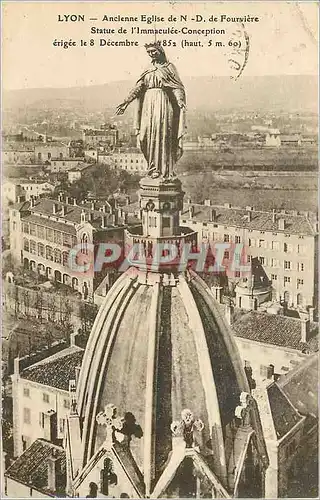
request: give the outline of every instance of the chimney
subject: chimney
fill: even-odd
[[[229,208],[230,209],[232,207],[231,203],[224,203],[224,208]]]
[[[31,196],[30,199],[30,203],[31,207],[35,207],[35,201],[36,201],[34,196]]]
[[[280,218],[278,221],[278,229],[280,230],[284,230],[285,228],[285,220],[284,218]]]
[[[310,337],[310,319],[308,318],[304,318],[302,319],[301,320],[301,341],[302,343],[306,343],[309,341]]]
[[[252,206],[246,206],[246,210],[249,211],[253,211],[254,207]]]
[[[63,194],[64,193],[60,192],[58,197],[58,201],[63,202]]]
[[[214,222],[216,219],[216,210],[212,208],[213,209],[210,209],[209,221],[212,222]]]
[[[211,206],[211,200],[209,199],[205,199],[204,201],[204,205],[207,206]]]
[[[22,202],[26,201],[25,198],[25,196],[19,195],[17,198],[18,203],[22,203]]]
[[[249,210],[247,212],[247,218],[248,222],[251,222],[252,220],[252,212],[253,211]]]
[[[114,226],[117,224],[117,217],[115,213],[114,212],[111,216],[111,225]]]
[[[90,211],[88,215],[88,219],[91,223],[94,219],[94,214],[91,212]]]
[[[64,204],[62,207],[62,211],[61,215],[64,216],[65,216],[67,212],[67,208]]]
[[[81,216],[81,223],[85,223],[86,221],[86,213],[84,209],[82,209]]]
[[[79,376],[80,376],[81,366],[76,366],[75,369],[75,381],[76,385],[78,384]]]
[[[93,212],[96,208],[94,200],[91,204],[91,210],[93,210]]]
[[[20,359],[21,358],[17,357],[15,358],[14,359],[14,375],[19,376],[20,370]]]
[[[108,218],[104,215],[102,215],[101,218],[101,226],[102,228],[106,228],[108,227],[107,220]]]
[[[66,204],[70,204],[70,197],[68,196],[66,196],[65,204],[66,202]]]
[[[230,325],[232,324],[232,320],[233,312],[234,309],[232,305],[226,304],[225,309],[225,316],[228,324]]]
[[[48,489],[51,491],[56,492],[58,488],[59,484],[60,481],[59,481],[61,473],[61,458],[58,457],[58,452],[54,447],[52,450],[51,456],[48,457]]]
[[[130,196],[126,196],[126,205],[129,205],[130,203]]]
[[[211,288],[214,298],[219,302],[217,303],[222,303],[222,287],[220,286],[212,286],[212,288]]]
[[[194,215],[194,207],[193,205],[189,207],[189,218],[192,219]]]
[[[57,441],[57,413],[52,409],[51,409],[43,413],[44,433],[44,438],[53,443]]]
[[[276,211],[277,210],[273,209],[272,214],[272,222],[275,223],[276,223]]]
[[[56,203],[54,203],[52,208],[53,212],[53,214],[57,214],[57,213],[59,210],[59,205]]]
[[[310,322],[314,322],[314,318],[315,308],[311,307],[309,309],[309,318]]]
[[[73,205],[76,206],[77,206],[77,201],[75,197],[73,200]]]

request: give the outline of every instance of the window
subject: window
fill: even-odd
[[[53,240],[53,229],[49,228],[46,228],[46,238],[47,240],[52,242]]]
[[[43,393],[43,402],[48,403],[50,402],[50,399],[48,394],[47,393]]]
[[[272,258],[271,261],[271,267],[276,267],[278,266],[278,262],[277,259]]]
[[[251,261],[251,256],[249,255],[247,255],[247,263],[250,263]]]
[[[288,251],[288,247],[287,243],[284,243],[284,252],[287,252]]]
[[[23,247],[25,251],[29,252],[29,247],[30,249],[29,244],[29,240],[25,239],[23,241]]]
[[[230,240],[230,238],[228,234],[224,234],[224,242],[229,242]]]
[[[44,257],[45,252],[45,248],[43,244],[42,243],[38,243],[38,256]]]
[[[271,246],[272,250],[279,250],[279,242],[275,241],[272,241],[272,242]]]
[[[34,224],[30,224],[30,234],[34,236],[36,236],[36,225]]]
[[[44,428],[45,424],[45,416],[43,412],[40,412],[39,415],[39,426],[42,428]]]
[[[23,395],[26,397],[30,397],[30,389],[25,387],[23,389]]]
[[[53,251],[51,247],[47,246],[46,247],[46,259],[51,260],[52,262],[53,258]]]
[[[62,434],[64,433],[65,427],[65,420],[64,418],[60,418],[59,421],[59,433]]]
[[[63,405],[65,407],[63,408],[70,409],[70,400],[68,399],[64,399]]]
[[[248,239],[248,245],[249,247],[252,246],[252,240],[250,239]]]
[[[291,269],[291,262],[289,261],[284,261],[284,269]]]
[[[265,240],[261,239],[259,241],[259,248],[264,248],[264,241]]]
[[[170,218],[168,217],[163,217],[163,228],[169,228],[170,226]]]
[[[32,240],[30,242],[30,253],[35,254],[37,253],[36,244],[36,242]]]
[[[259,260],[261,265],[264,265],[265,263],[265,258],[261,256],[260,255]]]
[[[31,423],[31,412],[29,408],[24,408],[23,411],[23,419],[24,423],[29,424]]]
[[[45,239],[45,228],[41,226],[38,225],[37,228],[37,237],[41,239]]]
[[[304,263],[298,263],[298,271],[304,271]]]
[[[297,279],[297,288],[300,288],[298,287],[303,286],[304,282],[304,280],[302,279]]]
[[[60,265],[61,261],[61,251],[58,249],[54,249],[54,261],[55,263],[59,263]]]
[[[149,227],[156,227],[156,217],[154,216],[150,216],[149,219]]]
[[[224,253],[224,257],[225,259],[229,259],[229,251],[225,251]]]
[[[235,276],[236,278],[240,278],[240,271],[235,271]]]
[[[273,274],[271,274],[271,280],[273,281],[277,281],[277,275]]]
[[[235,236],[235,241],[236,245],[237,243],[241,243],[241,237],[239,236]]]
[[[286,284],[291,282],[291,278],[286,276],[284,278],[284,282],[285,286]]]

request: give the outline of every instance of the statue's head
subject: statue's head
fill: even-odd
[[[186,426],[190,426],[194,421],[194,416],[191,410],[189,409],[184,409],[183,411],[182,409],[181,416],[182,420]]]
[[[152,61],[160,62],[164,62],[167,61],[165,53],[163,47],[162,47],[160,42],[154,42],[149,44],[145,44],[145,47],[149,56],[151,57]]]

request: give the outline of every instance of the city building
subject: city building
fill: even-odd
[[[13,203],[18,202],[19,198],[24,199],[28,202],[33,196],[37,197],[51,193],[54,189],[54,184],[40,178],[41,179],[10,179],[4,182],[3,187],[3,198],[4,202],[9,203]]]
[[[314,498],[318,497],[318,405],[318,354],[309,357],[295,369],[283,376],[275,383],[267,384],[266,388],[258,387],[252,391],[261,415],[261,423],[266,442],[270,464],[267,473],[270,486],[269,493],[269,498]]]
[[[39,438],[44,439],[62,445],[65,433],[66,419],[70,412],[69,379],[76,379],[81,365],[84,350],[73,343],[71,346],[21,370],[19,357],[14,360],[14,373],[12,377],[13,419],[13,430],[14,456],[18,457]]]
[[[244,209],[232,207],[230,203],[223,206],[211,206],[210,200],[205,200],[205,205],[193,204],[185,204],[181,213],[181,226],[190,227],[199,234],[199,241],[216,243],[220,242],[231,245],[225,251],[223,264],[230,279],[239,280],[247,277],[248,271],[233,271],[230,264],[233,260],[237,245],[243,245],[242,255],[242,264],[250,264],[252,258],[258,258],[265,272],[272,284],[272,298],[279,302],[285,302],[288,306],[292,306],[305,308],[314,306],[317,295],[317,253],[318,231],[317,224],[310,216],[299,214],[295,211],[288,212],[284,211],[258,211],[251,207]]]
[[[66,465],[66,458],[64,448],[43,438],[39,438],[6,470],[4,481],[4,493],[9,498],[28,498],[32,497],[39,498],[65,497]]]
[[[2,151],[2,156],[4,163],[11,164],[29,164],[34,163],[35,159],[35,149],[32,143],[25,143],[18,142],[14,143],[4,143]]]
[[[127,223],[126,215],[120,210],[113,211],[111,205],[101,204],[100,208],[93,202],[78,206],[74,199],[60,197],[60,201],[49,199],[36,199],[32,198],[30,202],[22,202],[12,206],[9,211],[10,225],[10,247],[14,261],[50,280],[70,286],[75,291],[80,292],[85,299],[92,299],[94,290],[105,275],[106,269],[93,270],[94,256],[101,243],[116,243],[123,247],[124,228]],[[91,264],[87,271],[79,271],[79,267],[75,265],[78,260]],[[71,260],[75,268],[71,268]],[[74,253],[70,253],[72,248]]]
[[[89,146],[106,145],[112,148],[118,144],[118,131],[116,127],[109,124],[100,127],[100,129],[85,129],[83,132],[83,140],[84,144]]]
[[[111,167],[118,170],[125,170],[131,173],[146,173],[148,168],[147,163],[143,155],[138,148],[128,148],[126,149],[120,149],[112,153],[111,163]]]
[[[300,134],[295,134],[291,135],[281,134],[280,138],[281,140],[281,146],[295,147],[300,146],[301,146],[301,138]]]
[[[266,133],[265,145],[269,147],[280,147],[281,145],[281,140],[280,133],[279,129],[268,129]]]
[[[69,158],[70,154],[70,148],[67,144],[57,141],[39,143],[34,146],[34,157],[36,161],[45,163],[48,159],[49,162],[52,159],[60,159],[60,160],[64,159]]]
[[[67,172],[71,169],[75,168],[76,167],[80,164],[81,164],[81,159],[79,158],[50,158],[52,159],[46,161],[46,170],[52,172],[52,173]]]
[[[81,179],[84,173],[91,165],[92,164],[80,163],[75,167],[74,167],[69,170],[68,171],[68,181],[71,183],[73,183]]]
[[[237,346],[244,366],[252,371],[252,377],[259,386],[263,380],[277,380],[281,375],[285,375],[308,358],[313,353],[318,351],[318,324],[308,318],[295,318],[263,312],[252,311],[247,313],[235,315],[231,322]]]

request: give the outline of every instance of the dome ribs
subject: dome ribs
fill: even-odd
[[[205,393],[206,405],[208,413],[210,435],[214,459],[214,466],[215,472],[220,479],[225,483],[227,478],[225,454],[224,442],[219,403],[215,379],[208,350],[207,341],[201,317],[189,285],[186,280],[181,274],[178,287],[180,291],[187,312],[189,316],[189,325],[195,339],[198,361],[198,365],[202,381],[203,388]]]

